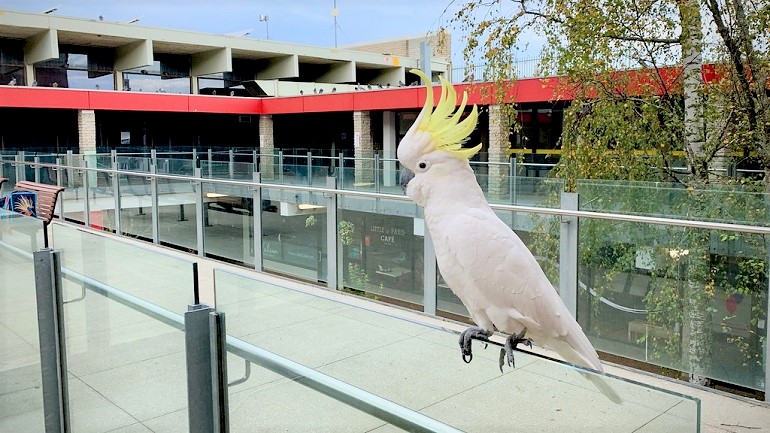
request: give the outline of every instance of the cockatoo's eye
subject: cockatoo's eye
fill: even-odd
[[[425,161],[420,161],[417,165],[418,169],[423,170],[427,169],[428,165],[429,164]]]

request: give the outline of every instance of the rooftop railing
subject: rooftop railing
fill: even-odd
[[[346,295],[323,291],[272,277],[215,269],[213,277],[216,290],[211,306],[201,305],[197,288],[194,262],[71,225],[54,223],[55,250],[36,250],[28,241],[29,227],[43,228],[36,220],[0,211],[0,275],[13,273],[15,284],[0,284],[0,303],[11,307],[0,321],[10,332],[0,333],[0,380],[13,386],[4,389],[0,428],[13,432],[68,431],[106,432],[122,428],[146,428],[167,433],[258,430],[304,431],[313,430],[367,432],[389,425],[417,432],[483,432],[513,428],[594,431],[599,428],[630,432],[654,424],[667,431],[696,432],[700,429],[700,400],[608,375],[602,377],[624,400],[621,406],[603,397],[581,374],[596,374],[525,351],[517,351],[517,368],[500,375],[495,354],[480,350],[474,364],[464,364],[456,350],[457,335],[436,321]],[[488,417],[488,413],[502,413],[513,408],[528,408],[526,417]]]
[[[531,186],[517,181],[512,204],[492,203],[500,218],[516,230],[536,256],[558,291],[599,351],[690,374],[696,374],[750,392],[767,391],[767,278],[768,250],[764,240],[769,233],[766,194],[745,188],[715,188],[705,191],[692,191],[669,184],[579,181],[577,194],[564,194],[560,182],[549,178]],[[187,171],[188,167],[176,168],[174,159],[141,159],[149,168],[121,167],[118,159],[101,161],[111,168],[89,168],[88,156],[72,156],[70,164],[33,163],[4,159],[0,165],[4,173],[32,176],[67,187],[57,213],[68,221],[264,271],[275,273],[435,315],[468,321],[468,313],[442,280],[420,209],[400,193],[387,194],[366,186],[339,189],[339,176],[319,178],[313,186],[264,180],[259,172],[251,172],[252,180],[232,180],[229,176],[247,178],[246,170],[213,170],[210,177],[194,166],[194,176],[163,173]],[[693,363],[689,352],[696,324],[704,345],[710,349],[706,365]],[[688,295],[702,293],[701,316],[692,318]]]

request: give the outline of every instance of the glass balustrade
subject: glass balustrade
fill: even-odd
[[[690,398],[612,377],[601,378],[623,398],[624,404],[616,405],[598,392],[577,370],[564,364],[525,353],[516,353],[517,368],[500,374],[497,364],[497,350],[476,349],[477,357],[470,365],[461,361],[454,333],[369,310],[344,297],[320,297],[273,283],[216,270],[217,308],[227,316],[228,334],[254,346],[283,357],[466,432],[510,431],[514,429],[560,431],[637,431],[641,428],[659,431],[695,432],[699,430],[699,402]],[[257,366],[251,367],[247,377],[244,359],[231,355],[227,362],[231,380],[241,379],[240,383],[229,388],[231,432],[247,432],[257,425],[266,431],[306,431],[309,424],[322,431],[390,431],[381,420],[353,410],[330,398],[315,394],[303,386],[303,377],[292,381]],[[527,417],[498,416],[512,408],[527,408]]]
[[[39,345],[34,273],[31,259],[16,252],[30,253],[42,247],[42,234],[43,226],[41,221],[13,212],[0,209],[0,430],[4,431],[24,433],[36,433],[44,430],[43,394],[41,388]]]
[[[577,247],[569,253],[577,257],[577,318],[599,351],[647,363],[659,372],[668,369],[697,374],[755,391],[766,388],[767,248],[761,234],[677,227],[659,224],[580,218]],[[215,161],[210,167],[222,176],[202,181],[202,192],[197,192],[195,180],[157,178],[157,202],[153,202],[150,176],[122,171],[119,175],[121,233],[149,241],[153,239],[153,207],[157,207],[159,243],[191,252],[198,252],[200,228],[204,255],[324,285],[328,282],[328,259],[336,257],[337,288],[366,297],[420,310],[436,305],[436,314],[467,322],[467,312],[436,272],[436,281],[426,283],[424,228],[419,207],[410,202],[381,197],[337,194],[336,221],[329,221],[328,194],[262,186],[256,216],[252,188],[219,182],[249,171],[253,166],[244,162],[244,170],[231,170],[229,161]],[[768,226],[764,193],[744,187],[718,188],[695,192],[674,185],[581,180],[578,184],[579,210],[681,218]],[[557,289],[561,290],[563,218],[557,215],[498,211],[498,215],[523,238]],[[561,208],[562,180],[521,177],[501,185],[500,203],[510,203],[512,191],[515,204],[548,208]],[[114,179],[107,173],[88,172],[90,225],[115,230]],[[76,173],[79,180],[64,193],[64,215],[71,220],[83,220],[83,180],[87,169],[61,169]],[[343,178],[343,189],[370,192],[377,190],[374,184],[356,185],[344,179],[355,179],[356,167],[336,171],[338,184]],[[330,253],[328,235],[330,226],[336,229],[335,250]],[[204,209],[199,215],[194,202],[199,193]],[[698,329],[709,329],[703,340],[692,334]],[[134,170],[142,170],[143,159],[134,159]],[[261,263],[257,264],[255,251],[261,244]],[[691,361],[702,350],[703,363]],[[381,171],[373,180],[386,178]],[[389,192],[382,181],[380,192]],[[106,173],[104,185],[97,178]]]

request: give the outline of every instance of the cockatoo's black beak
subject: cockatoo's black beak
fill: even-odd
[[[404,192],[406,192],[407,186],[409,182],[413,179],[415,175],[412,171],[407,168],[402,168],[400,175],[400,184]]]

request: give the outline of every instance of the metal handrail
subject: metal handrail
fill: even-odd
[[[313,369],[227,334],[225,344],[227,351],[252,363],[257,364],[289,379],[297,382],[388,423],[408,431],[429,433],[436,432],[461,433],[461,431],[427,416]],[[92,291],[181,331],[185,330],[184,316],[178,314],[122,291],[107,284],[62,266],[61,270],[64,277],[83,285]],[[32,254],[1,241],[3,247],[32,260]]]
[[[690,228],[770,235],[770,227],[740,224],[658,217],[601,212],[502,204],[489,204],[493,210],[557,216],[564,217],[572,217],[662,225]],[[109,169],[91,168],[43,163],[36,163],[42,167],[48,167],[62,169],[71,169],[107,173],[113,175],[124,174],[143,176],[149,180],[153,178],[173,180],[183,182],[201,182],[209,184],[216,184],[240,186],[252,189],[261,188],[350,196],[411,202],[408,196],[355,190],[348,190],[300,185],[277,184],[251,181],[219,179],[165,174],[157,174]],[[13,161],[18,164],[31,165],[34,163]],[[7,160],[0,160],[0,162],[12,162]]]

